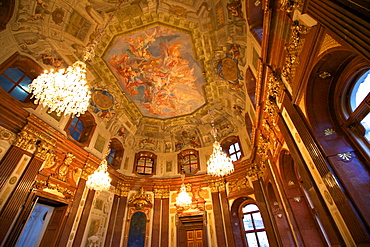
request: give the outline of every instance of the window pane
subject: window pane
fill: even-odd
[[[183,156],[183,164],[189,164],[189,159],[190,157],[189,156],[185,156],[184,158]]]
[[[21,101],[24,101],[28,95],[28,93],[23,90],[19,87],[15,87],[11,93],[9,94],[11,95],[15,98]]]
[[[76,131],[72,134],[72,138],[78,141],[80,137],[80,133]]]
[[[32,81],[27,75],[19,84],[25,91],[29,92],[29,85]]]
[[[233,162],[237,161],[238,159],[236,155],[237,154],[232,154],[230,157],[230,158],[232,161]]]
[[[368,142],[370,142],[370,113],[368,113],[366,117],[360,122],[363,126],[365,129],[365,135],[364,135]]]
[[[350,104],[353,112],[364,99],[368,94],[370,91],[370,70],[360,77],[360,79],[356,82],[355,86],[354,86],[350,96]]]
[[[229,150],[229,154],[231,154],[235,152],[235,148],[233,144],[231,146],[230,144]]]
[[[15,68],[9,68],[3,73],[5,74],[16,82],[18,82],[18,81],[24,74],[25,73],[20,70],[21,69]]]
[[[143,166],[145,165],[145,158],[140,158],[138,161],[138,165]]]
[[[15,84],[7,79],[7,78],[2,75],[0,75],[0,84],[5,91],[8,92],[9,92],[9,91],[14,85]]]
[[[248,214],[243,216],[243,221],[244,229],[245,231],[254,230],[254,229],[251,216],[252,215]]]
[[[240,150],[239,144],[237,141],[235,144],[234,142],[235,150],[238,151]]]
[[[266,233],[267,232],[263,231],[261,232],[257,232],[257,235],[259,243],[261,247],[269,247],[269,245]]]
[[[239,152],[241,151],[237,152],[237,159],[239,160],[241,156],[241,152]]]
[[[246,236],[247,241],[248,245],[248,247],[258,247],[257,239],[256,238],[255,233],[247,233]]]
[[[256,212],[258,213],[253,213],[252,215],[253,219],[256,229],[263,229],[264,227],[264,226],[260,212]]]
[[[83,129],[83,122],[82,121],[78,121],[77,124],[76,129],[80,131],[81,133]]]
[[[138,165],[137,170],[137,172],[140,173],[144,173],[144,167],[139,167]]]
[[[145,170],[145,174],[152,174],[152,168],[150,167],[146,167]]]
[[[249,204],[245,206],[244,206],[242,210],[243,213],[246,213],[255,211],[259,211],[258,207],[256,206],[258,205],[253,204]]]
[[[191,172],[190,167],[191,166],[185,165],[187,166],[183,166],[184,173],[190,173]]]

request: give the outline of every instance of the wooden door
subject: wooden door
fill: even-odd
[[[54,246],[58,238],[58,234],[64,218],[67,207],[68,206],[62,206],[60,207],[56,207],[49,221],[49,223],[45,231],[41,242],[39,246],[42,247],[47,247]]]
[[[197,230],[188,230],[186,231],[187,235],[187,247],[203,247],[203,230],[201,229]]]

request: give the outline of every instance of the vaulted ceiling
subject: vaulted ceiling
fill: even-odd
[[[219,139],[245,131],[244,114],[254,108],[247,94],[245,72],[252,60],[247,53],[248,33],[248,23],[240,1],[207,1],[185,0],[167,1],[133,0],[120,2],[116,0],[91,0],[85,1],[63,0],[20,0],[7,29],[9,44],[15,40],[19,50],[36,60],[45,68],[61,68],[83,59],[84,49],[93,48],[95,52],[95,58],[87,62],[88,67],[88,80],[93,93],[90,109],[100,120],[111,134],[124,136],[124,142],[142,148],[164,153],[178,151],[185,147],[199,148],[209,146],[213,143],[211,132],[211,121],[213,116]],[[257,2],[257,9],[262,10]]]

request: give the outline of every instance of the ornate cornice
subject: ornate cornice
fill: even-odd
[[[222,178],[219,179],[215,179],[210,181],[208,185],[211,190],[211,192],[215,192],[224,191],[225,189],[225,183],[224,179],[220,179]]]
[[[169,198],[170,194],[170,191],[169,186],[161,185],[155,185],[153,190],[154,194],[154,197],[157,198]]]

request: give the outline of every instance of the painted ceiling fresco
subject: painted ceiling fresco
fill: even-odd
[[[204,81],[200,64],[194,57],[189,35],[182,32],[173,30],[163,26],[156,26],[148,29],[118,38],[114,43],[104,58],[112,70],[119,79],[119,83],[129,99],[133,101],[138,107],[144,116],[162,118],[162,119],[180,116],[192,113],[200,107],[205,104],[203,92]]]

